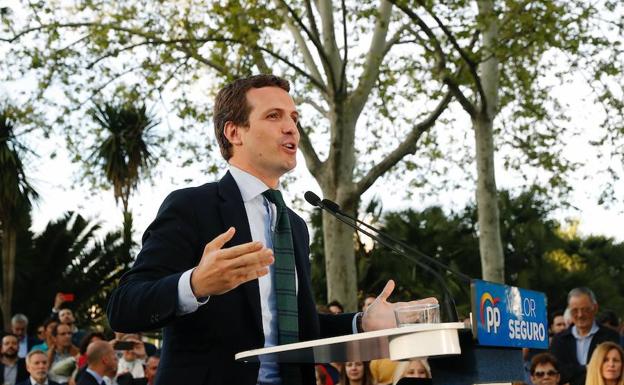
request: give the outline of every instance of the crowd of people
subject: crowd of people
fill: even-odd
[[[526,374],[524,380],[515,385],[624,385],[623,367],[624,355],[624,337],[621,332],[619,318],[612,312],[599,312],[599,306],[595,295],[590,289],[582,287],[573,289],[568,293],[567,308],[563,311],[553,311],[549,319],[550,348],[546,351],[542,350],[523,349],[523,357]],[[406,379],[413,378],[425,379],[415,383],[427,383],[426,379],[433,378],[426,358],[397,362],[385,359],[368,362],[355,362],[320,364],[316,365],[317,385],[326,385],[369,384],[384,385],[408,383]],[[343,309],[339,302],[333,301],[319,308],[319,312],[342,313]],[[363,311],[375,300],[375,295],[367,295],[363,302]]]
[[[64,302],[64,294],[58,293],[50,315],[37,329],[36,337],[28,334],[29,319],[23,314],[15,314],[11,320],[11,330],[4,333],[2,338],[0,364],[0,384],[7,385],[131,385],[153,385],[160,360],[159,351],[154,344],[144,341],[140,334],[130,334],[116,333],[108,339],[102,332],[94,330],[83,330],[78,328],[72,310],[63,306]]]

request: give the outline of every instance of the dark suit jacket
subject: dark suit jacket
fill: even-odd
[[[25,359],[20,357],[17,361],[16,366],[17,364],[17,370],[16,383],[18,383],[29,378],[29,374],[26,369],[25,363]],[[5,365],[1,363],[0,364],[0,384],[4,384],[4,371]]]
[[[176,316],[178,281],[183,272],[196,266],[201,258],[205,245],[231,226],[237,228],[234,237],[225,247],[236,245],[251,241],[251,233],[240,191],[229,171],[219,182],[206,184],[202,186],[175,191],[165,199],[155,219],[143,235],[143,246],[132,269],[121,278],[119,286],[112,294],[107,308],[108,318],[113,329],[122,332],[139,332],[164,327],[164,343],[155,384],[183,383],[188,385],[215,384],[232,384],[249,385],[256,384],[259,364],[234,362],[234,355],[238,352],[264,347],[264,336],[262,326],[258,280],[250,281],[222,295],[215,295],[195,312],[182,316]],[[301,341],[350,333],[353,313],[339,316],[317,314],[310,283],[309,236],[304,221],[289,209],[298,279],[299,336]],[[313,366],[304,364],[301,368],[304,384],[314,384],[315,380]]]
[[[30,375],[27,379],[21,382],[17,382],[16,385],[32,385],[30,379]],[[53,381],[48,379],[48,385],[61,385],[58,383]]]
[[[77,385],[100,385],[96,380],[94,376],[85,370],[81,375],[76,384]]]
[[[553,354],[557,358],[561,373],[561,379],[560,383],[565,383],[570,382],[570,385],[585,385],[586,368],[578,363],[576,352],[576,340],[571,331],[571,327],[554,336],[552,342],[550,350]],[[591,341],[588,353],[587,361],[588,363],[593,352],[597,345],[607,341],[611,341],[619,344],[619,334],[613,330],[599,325],[599,330],[593,337]]]

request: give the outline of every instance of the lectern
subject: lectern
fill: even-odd
[[[393,360],[404,360],[412,358],[428,358],[432,373],[433,385],[506,384],[525,379],[521,347],[548,348],[546,312],[546,298],[542,293],[478,280],[471,282],[473,318],[471,327],[467,327],[462,323],[417,324],[403,327],[296,343],[236,353],[235,360],[245,362],[322,363],[332,362],[363,361],[385,358]]]

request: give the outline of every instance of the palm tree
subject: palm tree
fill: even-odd
[[[120,230],[102,235],[99,223],[87,220],[79,214],[69,211],[58,219],[50,221],[40,234],[30,234],[29,242],[24,242],[19,250],[23,257],[17,261],[16,289],[14,306],[17,311],[27,314],[34,325],[42,322],[49,314],[50,303],[53,303],[55,293],[60,292],[74,293],[75,297],[74,309],[79,320],[91,323],[103,320],[107,298],[121,276],[129,267],[132,260],[123,253],[123,238]]]
[[[14,125],[12,118],[14,110],[10,107],[5,107],[0,112],[0,225],[2,245],[2,292],[0,296],[0,308],[3,318],[5,330],[9,328],[12,311],[11,305],[14,285],[17,237],[20,221],[23,216],[19,214],[29,210],[33,200],[37,198],[37,193],[27,179],[21,156],[27,151],[26,147],[18,142],[15,133]]]
[[[117,202],[121,199],[123,210],[123,237],[128,253],[130,252],[132,228],[132,217],[129,207],[129,199],[131,194],[137,187],[141,175],[149,175],[150,168],[156,164],[156,159],[152,156],[151,148],[154,143],[150,130],[159,123],[147,110],[145,104],[140,105],[133,102],[125,102],[121,103],[104,103],[100,105],[95,105],[91,115],[101,129],[99,136],[100,142],[93,146],[93,151],[89,159],[92,165],[95,165],[106,181],[112,185],[114,196]]]

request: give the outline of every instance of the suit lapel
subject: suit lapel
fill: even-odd
[[[233,226],[236,230],[235,234],[231,241],[226,244],[225,247],[251,242],[252,240],[249,224],[245,208],[240,191],[235,181],[229,171],[218,183],[219,194],[222,199],[219,206],[221,217],[225,226],[224,231]],[[256,279],[240,285],[252,309],[252,313],[256,326],[261,334],[263,330],[258,280]]]

